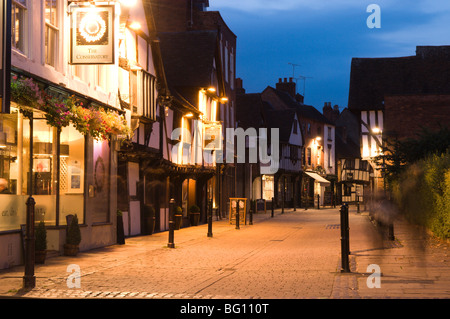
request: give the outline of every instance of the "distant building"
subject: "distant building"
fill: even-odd
[[[450,106],[448,102],[450,93],[450,46],[417,46],[415,56],[384,58],[352,58],[348,108],[356,115],[360,122],[361,156],[363,160],[368,160],[375,170],[375,189],[383,189],[384,185],[381,167],[376,166],[374,158],[382,153],[382,149],[388,139],[399,139],[409,137],[414,137],[425,127],[432,130],[440,126],[449,126]]]

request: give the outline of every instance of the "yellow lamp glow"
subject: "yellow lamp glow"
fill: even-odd
[[[139,22],[135,21],[133,22],[128,26],[133,30],[137,30],[141,29],[141,24]]]

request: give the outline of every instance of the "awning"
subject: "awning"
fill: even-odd
[[[331,182],[327,180],[316,173],[308,172],[306,172],[304,173],[308,175],[317,181],[322,185],[329,185],[330,183]]]

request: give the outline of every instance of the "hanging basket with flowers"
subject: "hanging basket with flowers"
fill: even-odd
[[[83,103],[77,100],[77,98],[73,95],[63,98],[56,98],[45,93],[33,79],[24,77],[12,76],[11,81],[11,101],[17,103],[20,110],[26,117],[32,118],[33,110],[36,109],[44,112],[46,120],[49,125],[60,129],[69,125],[72,123],[79,132],[85,135],[91,135],[94,139],[101,140],[109,140],[111,134],[130,136],[131,131],[123,115],[111,110],[88,108],[83,107]]]

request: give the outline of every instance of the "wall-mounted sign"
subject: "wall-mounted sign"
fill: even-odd
[[[4,0],[0,6],[0,113],[10,113],[10,103],[9,99],[10,85],[11,51],[11,0]]]
[[[104,6],[76,6],[71,8],[71,55],[70,64],[114,64],[114,6],[110,5]]]
[[[219,122],[214,122],[210,123],[205,123],[204,126],[204,150],[221,150],[222,148],[222,124]]]

